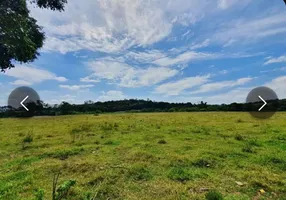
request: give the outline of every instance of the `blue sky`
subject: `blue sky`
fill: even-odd
[[[244,102],[249,91],[258,86],[267,86],[275,90],[279,98],[286,98],[286,36],[286,7],[282,0],[187,0],[96,0],[69,0],[66,11],[61,13],[38,9],[30,5],[31,15],[36,18],[46,33],[47,38],[44,46],[41,50],[41,55],[35,62],[27,64],[16,64],[16,68],[9,70],[5,73],[0,75],[0,105],[6,105],[8,96],[13,89],[20,86],[29,86],[37,90],[43,101],[53,104],[65,101],[72,103],[82,103],[86,100],[102,101],[134,98],[176,102],[194,102],[205,101],[209,103],[219,103]]]

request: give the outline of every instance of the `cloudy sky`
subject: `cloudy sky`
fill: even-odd
[[[244,102],[249,91],[258,86],[268,86],[277,92],[279,98],[286,98],[286,7],[282,0],[148,0],[70,0],[64,13],[48,11],[30,6],[31,15],[36,18],[46,33],[47,38],[38,60],[33,63],[23,65],[17,64],[15,68],[0,74],[0,105],[6,105],[7,99],[10,92],[18,86],[29,86],[35,89],[44,101],[52,104],[67,101],[73,103],[82,103],[86,100],[100,101],[135,98],[175,102],[192,102],[205,101],[212,103]]]

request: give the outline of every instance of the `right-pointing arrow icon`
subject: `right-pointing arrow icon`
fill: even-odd
[[[265,103],[260,107],[258,111],[261,111],[267,104],[267,102],[260,96],[258,96],[261,100],[262,101]]]
[[[26,96],[21,102],[22,103],[20,103],[23,108],[27,111],[29,111],[29,109],[23,104],[29,97],[30,96]]]

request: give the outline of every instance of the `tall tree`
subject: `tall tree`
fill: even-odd
[[[42,47],[45,37],[44,33],[41,28],[37,23],[36,19],[32,18],[27,7],[27,0],[0,0],[0,70],[3,71],[14,67],[13,61],[24,63],[31,62],[35,60],[39,54],[38,50]],[[67,2],[67,0],[28,0],[28,2],[32,3],[41,8],[45,8],[53,10],[64,11],[64,6]]]

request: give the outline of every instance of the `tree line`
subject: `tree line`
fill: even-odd
[[[202,101],[198,103],[178,103],[158,102],[149,100],[133,99],[126,100],[99,102],[87,101],[82,104],[71,104],[67,102],[63,102],[60,104],[51,105],[41,101],[27,105],[30,108],[28,113],[24,108],[14,109],[10,107],[6,106],[0,107],[0,117],[18,117],[41,116],[71,115],[76,114],[96,114],[103,113],[126,112],[202,112],[206,111],[237,112],[243,112],[256,111],[262,106],[263,102],[247,103],[237,103],[214,105]],[[286,98],[281,100],[277,100],[269,101],[267,105],[262,111],[286,111]]]

